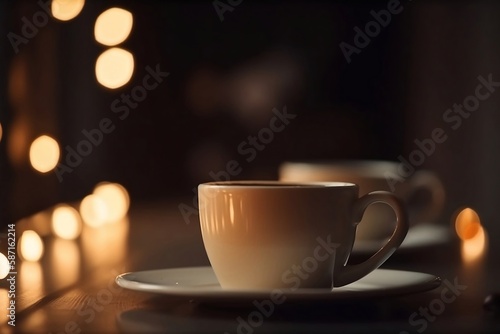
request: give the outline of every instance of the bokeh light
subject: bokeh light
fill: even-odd
[[[67,21],[72,19],[76,17],[80,13],[84,6],[85,2],[84,0],[52,0],[51,10],[53,17],[59,20],[63,21]]]
[[[90,228],[86,229],[82,232],[81,241],[82,260],[84,263],[84,267],[96,268],[99,267],[112,267],[120,266],[128,257],[128,248],[129,222],[127,217],[114,224],[106,224],[98,228]]]
[[[124,218],[128,211],[130,203],[129,195],[125,188],[121,185],[116,183],[111,183],[105,182],[97,185],[94,190],[93,194],[97,196],[105,203],[107,215],[106,219],[106,223],[111,223],[116,222]]]
[[[462,244],[461,251],[462,259],[466,262],[471,262],[481,257],[484,253],[486,249],[487,243],[487,236],[485,231],[483,227],[479,226],[477,233],[471,238],[463,241]]]
[[[29,292],[29,296],[35,300],[39,300],[45,297],[45,288],[43,270],[40,262],[35,262],[23,261],[19,266],[16,284],[19,291]],[[30,306],[29,301],[31,299],[19,298],[16,304],[19,309]]]
[[[2,279],[6,277],[10,271],[9,266],[9,262],[6,256],[2,253],[0,253],[0,279]]]
[[[118,88],[126,84],[132,77],[134,69],[134,59],[132,53],[120,48],[110,48],[101,54],[96,61],[95,70],[96,77],[98,82],[105,87],[112,89]]]
[[[9,304],[8,291],[7,289],[0,289],[0,325],[4,325],[5,323],[11,319],[8,318],[9,312],[8,308]]]
[[[81,256],[79,247],[75,241],[59,239],[55,239],[52,244],[51,259],[51,278],[54,282],[54,285],[60,288],[66,287],[78,281],[80,274],[80,268]]]
[[[60,205],[54,209],[52,216],[52,229],[55,235],[62,239],[71,240],[76,239],[80,235],[81,231],[81,222],[79,214],[77,210],[72,207],[68,205]]]
[[[2,332],[2,334],[9,334],[13,333],[12,328],[16,328],[12,326],[9,326],[3,325],[10,321],[9,315],[10,311],[8,308],[10,303],[9,293],[9,290],[7,289],[0,289],[0,329]]]
[[[1,123],[0,124],[0,141],[1,143],[3,132],[3,131]]]
[[[35,231],[31,230],[26,230],[21,236],[19,240],[19,251],[21,258],[27,261],[38,261],[42,256],[44,251],[44,247],[43,242],[39,235]]]
[[[461,244],[461,256],[463,261],[468,263],[473,262],[484,254],[487,246],[487,234],[481,223],[480,218],[477,212],[470,208],[464,208],[456,214],[455,223],[455,229],[457,234],[462,241]]]
[[[50,171],[56,167],[60,157],[60,151],[59,146],[56,140],[48,136],[44,135],[34,140],[30,148],[29,155],[31,164],[34,169],[42,173],[46,173]]]
[[[84,223],[91,227],[98,227],[106,223],[108,215],[106,204],[100,197],[94,194],[92,194],[85,197],[82,201],[80,205],[80,214],[82,218]]]
[[[469,208],[464,208],[466,209],[461,210],[456,217],[455,222],[455,228],[456,232],[460,239],[467,240],[475,237],[479,232],[481,228],[481,225],[479,216],[473,209]]]
[[[104,45],[110,46],[114,46],[125,41],[130,34],[133,24],[133,16],[129,11],[119,8],[114,7],[107,10],[100,14],[95,22],[94,33],[96,41]]]
[[[12,123],[9,126],[8,141],[6,141],[7,147],[7,151],[10,161],[14,167],[20,167],[26,165],[26,163],[29,163],[29,148],[31,143],[28,138],[31,138],[31,126],[29,118],[25,115],[17,115],[13,119]]]

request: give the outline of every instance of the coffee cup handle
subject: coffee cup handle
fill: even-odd
[[[398,197],[391,193],[386,191],[375,191],[365,195],[357,200],[353,208],[353,216],[355,225],[360,222],[367,207],[372,204],[381,202],[387,204],[393,209],[396,214],[396,227],[391,237],[384,246],[367,260],[359,264],[342,266],[338,269],[340,273],[335,273],[334,277],[333,286],[337,287],[349,284],[360,279],[381,266],[395,251],[401,244],[406,236],[409,228],[408,215],[402,202]]]

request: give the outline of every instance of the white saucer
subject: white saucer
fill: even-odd
[[[448,226],[444,226],[427,223],[422,223],[410,228],[405,239],[397,251],[398,253],[415,251],[448,243],[451,238],[450,228]],[[356,240],[356,241],[353,247],[353,253],[356,254],[375,253],[377,251],[385,244],[386,240]]]
[[[221,288],[211,267],[190,267],[182,268],[154,270],[121,274],[116,279],[116,283],[123,288],[140,291],[157,293],[180,297],[186,297],[200,301],[211,302],[218,301],[237,301],[270,298],[270,291],[251,291],[225,290]],[[441,281],[438,277],[429,274],[405,271],[378,269],[358,281],[346,286],[332,289],[307,289],[283,290],[283,294],[287,300],[346,300],[409,294],[433,289],[439,286]]]

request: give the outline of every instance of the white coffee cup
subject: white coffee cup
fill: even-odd
[[[338,160],[339,161],[307,162],[286,162],[281,165],[279,171],[279,180],[289,182],[333,181],[352,182],[359,186],[361,195],[377,190],[391,191],[400,197],[405,203],[409,213],[410,226],[422,222],[433,222],[440,216],[445,198],[443,185],[435,173],[427,170],[418,170],[408,177],[401,176],[400,163],[389,161],[359,160]],[[357,235],[360,240],[369,240],[387,237],[393,228],[394,215],[391,209],[384,205],[377,204],[367,210],[362,222],[358,227]],[[427,194],[427,199],[422,201],[417,199],[419,193]]]
[[[212,267],[222,287],[226,289],[251,290],[293,289],[302,288],[329,288],[346,285],[359,279],[376,269],[390,257],[403,241],[408,230],[407,213],[401,201],[392,193],[383,191],[370,193],[360,198],[358,188],[356,184],[335,182],[289,183],[274,181],[229,181],[200,184],[198,188],[201,230],[205,248]],[[381,249],[365,262],[354,265],[346,265],[355,239],[356,227],[368,205],[379,202],[389,205],[396,213],[397,223],[393,235]]]

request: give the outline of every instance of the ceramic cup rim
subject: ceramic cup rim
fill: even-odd
[[[274,189],[278,190],[289,189],[314,189],[337,188],[341,189],[352,188],[358,188],[357,184],[349,182],[343,182],[313,181],[309,182],[297,181],[280,181],[258,180],[243,180],[239,181],[216,181],[203,183],[198,186],[201,188],[224,189]]]

